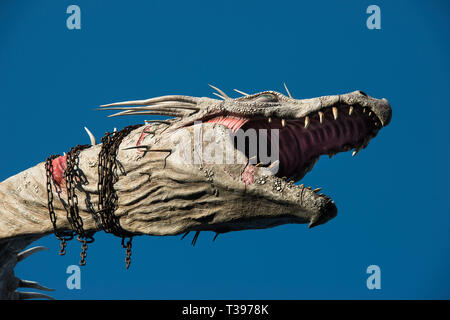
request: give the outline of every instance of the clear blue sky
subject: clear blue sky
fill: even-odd
[[[265,230],[235,232],[223,235],[212,244],[213,233],[201,233],[196,248],[178,237],[139,237],[134,240],[133,262],[130,270],[125,270],[120,240],[100,232],[88,251],[87,265],[82,268],[82,290],[66,289],[66,267],[79,261],[79,242],[70,243],[66,257],[58,256],[59,243],[52,235],[34,243],[50,247],[49,251],[39,253],[18,266],[16,272],[19,277],[40,282],[57,290],[53,295],[60,299],[411,299],[450,298],[450,215],[448,201],[449,159],[449,126],[450,48],[449,1],[117,1],[2,1],[0,5],[0,89],[2,146],[0,150],[1,180],[45,160],[48,155],[67,151],[72,146],[89,142],[82,126],[88,126],[98,139],[107,131],[144,121],[140,118],[106,118],[106,114],[92,110],[98,105],[121,100],[146,98],[168,94],[212,96],[209,82],[228,92],[235,88],[250,93],[268,89],[282,91],[284,81],[297,99],[362,90],[375,97],[388,99],[393,109],[392,122],[355,159],[348,153],[321,159],[304,181],[309,185],[320,187],[338,204],[338,216],[326,224],[310,230],[304,225],[287,225]],[[382,290],[369,291],[366,287],[366,268],[373,264],[380,265]],[[65,9],[73,3],[81,7],[81,30],[67,30]],[[381,30],[367,30],[365,8],[376,3],[381,9]]]

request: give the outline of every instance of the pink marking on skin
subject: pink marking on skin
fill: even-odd
[[[246,188],[249,185],[254,183],[254,175],[256,172],[256,167],[250,164],[248,164],[244,170],[241,176],[241,179],[244,183]]]
[[[147,130],[148,129],[150,129],[150,125],[146,125],[148,126],[145,126],[136,144],[136,146],[142,145],[141,144],[142,142],[147,135],[150,134]],[[143,151],[139,149],[137,149],[138,154],[139,153],[143,153]]]
[[[64,174],[64,172],[66,168],[66,160],[67,156],[61,156],[52,160],[53,172],[54,181],[60,186],[63,186],[63,182],[65,181]]]

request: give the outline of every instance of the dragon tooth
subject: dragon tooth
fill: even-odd
[[[332,107],[332,109],[333,115],[335,120],[337,120],[338,116],[338,111],[337,107]]]
[[[323,119],[324,115],[323,112],[319,111],[318,113],[320,122],[322,124],[323,123]]]
[[[283,119],[281,120],[281,124],[284,128],[286,124],[286,123],[285,119]]]
[[[313,190],[312,191],[316,193],[322,190],[322,188],[317,188]]]
[[[268,168],[271,172],[272,174],[276,174],[278,170],[279,164],[280,163],[279,160],[277,160],[273,162]]]
[[[355,149],[352,154],[352,158],[353,157],[361,150],[359,149]]]
[[[308,128],[310,121],[309,116],[307,116],[305,117],[304,128]]]
[[[354,108],[352,107],[354,106],[350,106],[349,111],[349,115],[352,115],[353,111]]]
[[[268,123],[271,123],[272,122],[272,118],[270,116],[268,119]]]
[[[275,167],[275,166],[279,164],[279,160],[277,160],[273,162],[268,168],[271,169]]]

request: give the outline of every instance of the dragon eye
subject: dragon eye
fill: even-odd
[[[269,93],[265,93],[260,95],[256,98],[256,101],[263,102],[277,102],[278,100],[278,98],[273,94]]]

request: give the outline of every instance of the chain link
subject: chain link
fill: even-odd
[[[126,268],[128,269],[130,265],[131,261],[131,256],[132,250],[131,252],[132,246],[132,237],[130,235],[129,240],[128,239],[126,246],[124,243],[126,237],[122,237],[122,247],[126,249],[126,258],[125,256]]]
[[[131,131],[142,125],[135,125],[129,126],[118,132],[107,132],[102,139],[102,146],[98,158],[98,211],[93,213],[100,217],[101,226],[105,232],[122,237],[122,247],[126,249],[126,268],[128,269],[131,262],[131,258],[132,238],[133,234],[121,228],[118,217],[114,213],[118,205],[118,196],[114,189],[114,185],[119,179],[117,172],[118,167],[118,163],[116,159],[118,148],[124,137],[128,135]],[[53,205],[53,195],[52,182],[56,190],[60,195],[61,189],[58,183],[54,180],[53,167],[53,160],[60,155],[53,155],[48,157],[45,165],[47,181],[48,208],[49,212],[50,220],[53,226],[55,235],[61,242],[60,247],[60,255],[64,255],[67,242],[73,239],[74,235],[77,235],[77,240],[81,242],[80,265],[86,265],[87,244],[94,241],[93,234],[85,231],[83,227],[83,221],[79,214],[78,203],[78,198],[75,191],[76,185],[88,183],[83,177],[79,168],[79,160],[78,156],[80,151],[91,146],[88,145],[78,145],[70,150],[67,154],[66,159],[66,167],[64,174],[66,182],[67,198],[66,215],[72,230],[66,231],[58,231],[56,223],[57,219]],[[129,238],[125,246],[125,238]]]
[[[142,126],[140,125],[129,126],[118,132],[107,132],[102,139],[102,147],[98,157],[98,194],[99,198],[98,205],[98,211],[104,231],[120,237],[122,237],[122,247],[126,248],[126,260],[127,270],[131,262],[131,241],[133,234],[124,230],[120,225],[119,219],[114,213],[118,205],[118,197],[113,185],[119,180],[117,172],[118,163],[116,159],[118,148],[124,137],[128,135],[133,130]],[[127,236],[129,240],[126,247],[124,247],[124,240]]]
[[[80,253],[81,259],[79,263],[82,266],[84,266],[86,263],[85,259],[87,255],[86,251],[88,247],[87,245],[87,241],[84,237],[84,239],[82,239],[79,237],[77,237],[78,241],[82,242],[82,252]]]
[[[59,255],[65,255],[66,241],[70,241],[73,237],[73,231],[58,231],[56,223],[57,220],[53,205],[53,196],[52,181],[55,189],[59,194],[60,190],[60,187],[54,179],[53,170],[53,166],[52,161],[60,155],[52,155],[48,157],[45,166],[46,168],[47,186],[48,205],[50,220],[51,220],[56,238],[61,241]]]

